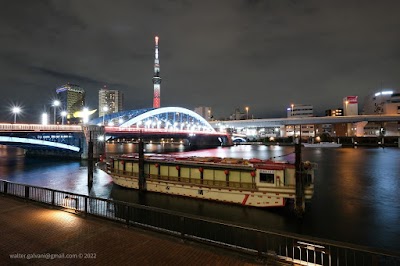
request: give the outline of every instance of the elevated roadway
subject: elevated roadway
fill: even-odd
[[[370,122],[400,122],[400,115],[359,115],[355,116],[340,116],[332,117],[334,116],[319,117],[283,118],[261,119],[232,120],[218,121],[208,121],[214,128],[218,128],[221,126],[229,128],[233,128],[270,127],[278,127],[288,125],[298,125],[315,124],[313,125],[322,124],[332,124],[347,123]]]

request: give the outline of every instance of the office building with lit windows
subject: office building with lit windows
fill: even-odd
[[[107,114],[109,114],[118,112],[123,111],[123,100],[124,96],[122,91],[108,89],[105,85],[104,88],[100,89],[99,92],[99,117],[101,117]]]
[[[325,111],[325,116],[343,116],[343,110],[342,108],[338,108],[336,109],[329,109]]]

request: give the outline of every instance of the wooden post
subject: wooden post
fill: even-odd
[[[141,137],[138,144],[139,154],[139,190],[142,191],[146,190],[146,180],[144,172],[144,144],[142,139]]]
[[[304,185],[302,173],[301,152],[301,138],[299,138],[297,142],[295,144],[295,174],[296,186],[295,207],[294,205],[296,214],[300,217],[304,214],[305,208],[304,187]]]
[[[88,150],[88,189],[90,193],[90,191],[93,185],[93,145],[92,136],[92,132],[89,131],[89,135]]]

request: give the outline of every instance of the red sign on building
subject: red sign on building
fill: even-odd
[[[358,103],[358,96],[347,96],[347,99],[348,103],[353,104]]]

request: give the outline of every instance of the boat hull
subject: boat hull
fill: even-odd
[[[146,181],[146,190],[148,191],[180,196],[216,201],[228,203],[238,204],[246,206],[267,207],[280,207],[285,206],[285,195],[277,192],[260,192],[248,190],[241,190],[206,187],[192,184],[190,185],[173,183],[159,180],[161,181]],[[128,188],[139,189],[138,179],[136,178],[117,176],[113,176],[113,182],[120,186]],[[290,196],[294,199],[294,194]]]

